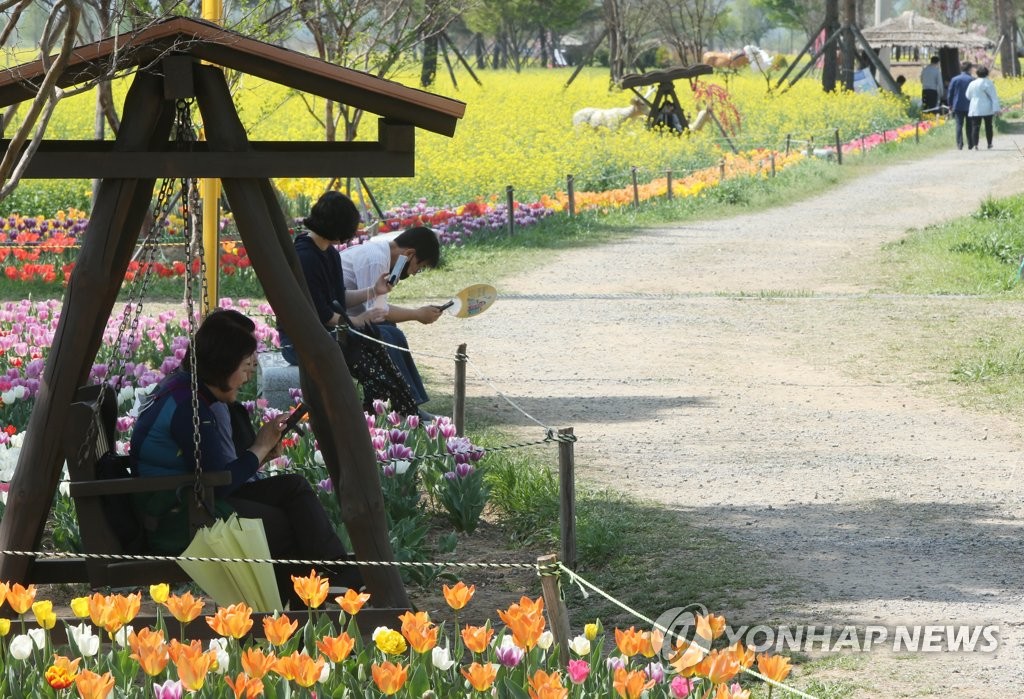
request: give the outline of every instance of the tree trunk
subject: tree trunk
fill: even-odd
[[[837,57],[834,45],[824,52],[823,59],[822,87],[827,92],[835,91],[837,76]],[[826,34],[825,39],[826,41],[839,31],[839,0],[826,0],[825,30]]]
[[[436,77],[438,46],[439,41],[437,33],[432,33],[423,40],[423,54],[420,79],[421,87],[425,88],[431,86],[434,82]]]
[[[1004,77],[1015,77],[1020,75],[1020,67],[1017,55],[1017,38],[1015,28],[1015,15],[1014,4],[1012,0],[996,0],[997,20],[999,25],[1000,45],[1000,65]]]
[[[478,33],[474,35],[473,43],[475,55],[476,67],[479,69],[487,69],[487,60],[485,42],[482,34]]]

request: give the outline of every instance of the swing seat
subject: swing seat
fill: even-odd
[[[69,411],[63,442],[70,478],[70,493],[76,508],[83,553],[121,555],[145,554],[144,533],[132,510],[131,499],[136,494],[185,489],[190,494],[196,477],[193,473],[176,476],[138,478],[130,475],[124,462],[115,455],[116,397],[108,385],[81,387]],[[190,582],[190,578],[176,562],[93,558],[89,557],[60,560],[38,560],[34,562],[33,579],[39,582],[87,582],[94,588],[110,586],[130,586],[160,583]],[[203,498],[208,507],[203,507],[189,497],[189,524],[192,531],[212,523],[213,488],[230,482],[231,475],[227,471],[201,474]]]

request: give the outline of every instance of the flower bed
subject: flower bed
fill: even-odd
[[[0,583],[0,594],[19,619],[0,619],[0,695],[48,698],[74,688],[82,699],[131,696],[179,699],[186,693],[195,697],[398,697],[406,699],[489,696],[512,699],[560,699],[592,697],[631,699],[748,699],[751,691],[740,686],[744,674],[756,663],[759,674],[776,683],[786,679],[791,667],[783,656],[756,655],[737,642],[727,647],[715,642],[724,634],[725,618],[711,614],[696,617],[690,638],[667,639],[660,630],[615,629],[608,639],[599,621],[591,622],[560,651],[546,625],[543,599],[524,597],[497,613],[501,624],[459,625],[459,612],[471,603],[476,589],[461,582],[442,589],[455,623],[435,623],[426,612],[404,612],[392,626],[378,627],[365,641],[356,622],[370,595],[350,590],[332,600],[340,609],[337,625],[324,611],[330,582],[313,571],[306,577],[292,576],[295,592],[312,612],[302,629],[287,611],[262,620],[262,639],[254,638],[252,609],[243,603],[222,607],[200,620],[207,605],[188,592],[172,596],[167,585],[152,585],[148,593],[159,609],[155,625],[136,628],[133,624],[141,608],[142,593],[103,595],[98,593],[73,600],[70,607],[81,623],[67,622],[68,646],[55,648],[49,634],[58,621],[50,601],[36,600],[36,588]],[[192,623],[207,625],[217,636],[204,647],[201,641],[188,639]],[[182,627],[181,638],[169,638],[163,615],[175,618]],[[34,619],[39,627],[26,631],[26,619]],[[610,638],[615,647],[604,648]]]

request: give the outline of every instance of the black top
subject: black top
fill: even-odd
[[[334,245],[329,245],[326,250],[321,250],[307,233],[302,233],[295,238],[294,244],[318,318],[325,327],[338,308],[345,309],[345,293],[339,252]],[[278,323],[281,347],[290,346],[290,340],[281,329]],[[342,322],[347,323],[347,319],[343,313]]]

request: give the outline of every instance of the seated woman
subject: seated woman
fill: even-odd
[[[363,386],[363,407],[370,413],[374,399],[389,401],[392,409],[404,415],[418,414],[418,406],[407,384],[382,344],[346,332],[349,326],[376,338],[380,333],[373,324],[383,320],[386,313],[384,309],[373,307],[357,315],[347,316],[345,309],[369,301],[390,291],[386,273],[380,276],[371,288],[345,290],[339,251],[334,245],[352,239],[357,232],[360,219],[358,210],[349,198],[337,191],[328,191],[319,198],[303,222],[305,230],[296,236],[294,244],[320,322],[329,330],[337,329],[345,334],[339,337],[347,364],[354,378]],[[298,364],[298,358],[287,336],[279,330],[283,358],[293,365]]]
[[[196,332],[194,344],[202,471],[229,471],[232,475],[231,484],[215,489],[215,516],[224,517],[235,511],[240,517],[262,519],[272,557],[344,561],[349,556],[307,479],[299,474],[283,474],[260,478],[261,465],[277,454],[286,414],[266,423],[255,433],[236,397],[254,369],[257,345],[254,322],[235,310],[216,310],[210,313]],[[187,354],[179,369],[165,378],[138,416],[131,439],[130,464],[139,477],[188,474],[196,470],[190,360]],[[188,506],[175,492],[148,493],[137,504],[140,518],[145,524],[148,548],[155,553],[178,555],[189,544]],[[363,583],[357,567],[343,565],[319,571],[337,585],[359,588]],[[274,566],[282,599],[295,601],[290,575],[300,571],[286,566]]]

